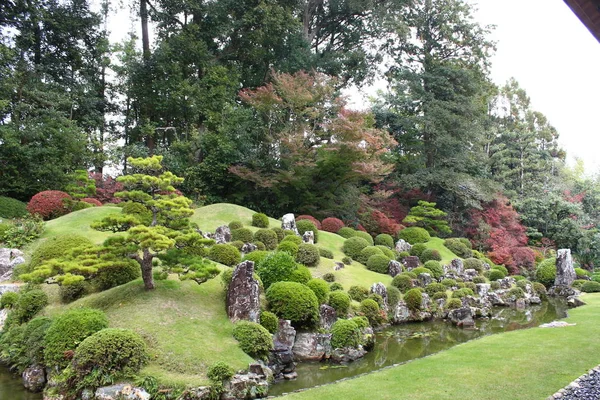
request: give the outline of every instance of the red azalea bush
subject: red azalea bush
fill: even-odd
[[[303,220],[308,220],[312,222],[316,227],[317,229],[321,230],[322,228],[322,226],[319,220],[318,221],[315,217],[308,215],[300,215],[300,216],[295,217],[296,221]]]
[[[27,206],[27,210],[33,215],[37,214],[45,220],[56,218],[67,214],[71,211],[65,201],[72,198],[66,193],[61,191],[51,190],[41,192],[33,196]]]
[[[334,217],[328,217],[323,220],[321,224],[322,228],[321,229],[328,232],[337,233],[341,228],[345,226],[345,225],[342,220],[339,219]]]
[[[102,206],[102,203],[98,200],[94,198],[89,198],[87,197],[80,200],[83,202],[87,202],[85,203],[91,204],[98,207]]]
[[[117,192],[123,191],[124,189],[123,185],[114,178],[110,176],[104,176],[99,173],[91,173],[90,177],[95,180],[96,186],[96,195],[93,197],[103,204],[108,203],[118,203],[122,200],[113,196]]]

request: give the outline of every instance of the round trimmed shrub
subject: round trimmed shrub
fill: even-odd
[[[354,322],[355,322],[360,329],[367,328],[371,325],[369,325],[369,320],[364,316],[356,316],[352,318],[349,319]]]
[[[331,283],[335,281],[335,275],[332,273],[327,273],[322,276],[322,279],[329,283]]]
[[[508,276],[509,274],[507,268],[502,265],[495,265],[491,268],[494,269],[499,270],[503,272],[504,276]]]
[[[369,258],[366,264],[367,268],[372,271],[383,274],[387,274],[389,262],[392,261],[384,255],[380,254],[376,254],[369,257]]]
[[[269,229],[260,229],[254,233],[254,242],[262,242],[265,246],[266,250],[275,250],[278,243],[277,234],[273,231]]]
[[[413,245],[419,243],[424,243],[430,240],[430,234],[424,228],[418,227],[408,227],[398,232],[398,239],[402,239]]]
[[[265,245],[262,242],[258,241],[254,243],[257,247],[258,250],[265,251],[266,249]]]
[[[375,247],[381,250],[385,256],[389,258],[390,259],[396,259],[396,252],[390,249],[385,246],[381,245],[376,245]]]
[[[416,243],[418,244],[413,245],[409,253],[410,253],[411,256],[415,256],[420,257],[425,250],[427,250],[427,248],[425,244],[421,243]]]
[[[308,286],[315,294],[319,303],[319,304],[323,304],[327,303],[328,298],[330,290],[328,283],[322,279],[317,278],[313,278],[307,282],[306,286]]]
[[[432,300],[445,299],[446,301],[447,297],[447,294],[444,290],[444,292],[437,292],[433,294],[432,299]]]
[[[306,243],[304,243],[298,246],[298,251],[295,258],[298,263],[311,267],[314,267],[318,265],[320,261],[320,257],[319,250],[315,245]]]
[[[399,261],[403,261],[406,257],[410,256],[410,253],[406,251],[402,251],[397,254],[396,260]]]
[[[404,295],[404,300],[409,308],[409,309],[414,310],[419,310],[421,309],[422,301],[422,292],[418,288],[414,288],[407,291]]]
[[[525,279],[518,280],[516,281],[516,285],[521,288],[521,289],[526,290],[527,285],[531,284],[531,282],[527,280],[523,277]]]
[[[54,190],[50,190],[48,191],[43,191],[33,196],[27,205],[26,210],[33,215],[39,215],[45,220],[56,218],[69,213],[70,211],[66,203],[66,202],[72,198],[65,192]]]
[[[253,261],[255,264],[255,268],[259,267],[257,266],[271,253],[264,250],[256,250],[252,252],[245,255],[243,259],[245,262],[246,260]]]
[[[351,299],[355,301],[360,302],[366,299],[369,295],[369,289],[363,286],[355,285],[354,285],[349,288],[348,293]]]
[[[323,248],[318,248],[320,256],[324,258],[331,259],[333,259],[334,258],[333,253],[331,250]]]
[[[296,223],[301,220],[307,220],[313,223],[314,226],[319,230],[321,230],[322,229],[320,221],[314,217],[310,215],[301,215],[295,218],[296,222]]]
[[[463,261],[464,269],[473,269],[480,273],[483,271],[483,262],[480,260],[476,258],[468,258]]]
[[[277,247],[277,251],[290,253],[289,254],[293,257],[297,256],[298,251],[298,245],[294,243],[291,241],[282,241]]]
[[[252,226],[262,228],[268,228],[269,224],[269,220],[267,215],[263,213],[256,213],[252,215]]]
[[[3,196],[0,196],[0,219],[7,219],[20,218],[26,216],[28,213],[26,204],[16,199],[11,198]]]
[[[489,275],[489,280],[492,281],[496,281],[502,279],[506,276],[501,270],[495,269],[491,269]]]
[[[139,334],[127,329],[108,328],[99,331],[84,339],[75,351],[73,359],[73,369],[78,378],[85,381],[86,385],[94,387],[110,384],[122,378],[134,376],[149,360],[147,346]]]
[[[45,340],[44,358],[47,366],[51,367],[56,366],[60,369],[64,368],[69,364],[69,360],[65,356],[65,352],[75,350],[80,343],[86,338],[99,331],[108,327],[108,320],[106,316],[102,311],[88,308],[78,308],[69,310],[54,319],[47,332]]]
[[[368,246],[364,248],[363,248],[360,253],[356,259],[356,261],[357,261],[365,265],[366,265],[369,258],[373,255],[382,255],[383,257],[383,252],[378,248],[374,246]]]
[[[492,281],[491,283],[490,281],[491,289],[494,290],[499,290],[500,288],[500,283],[497,281]]]
[[[207,373],[207,377],[213,382],[217,383],[221,383],[231,378],[235,374],[235,370],[230,366],[226,363],[222,361],[218,361],[209,367]]]
[[[462,307],[462,301],[458,298],[452,298],[447,302],[446,307],[446,309],[449,310],[458,309]]]
[[[249,228],[245,228],[241,228],[235,229],[231,231],[232,239],[232,241],[240,241],[244,243],[248,243],[253,242],[254,238],[254,234]]]
[[[459,257],[464,258],[471,258],[473,254],[471,248],[468,247],[465,242],[458,238],[451,238],[444,240],[444,246],[455,254]]]
[[[297,245],[299,245],[303,243],[302,238],[294,234],[295,235],[289,235],[285,236],[281,243],[287,242],[291,242]]]
[[[342,251],[348,256],[352,258],[353,260],[357,260],[359,256],[361,251],[365,248],[369,246],[369,244],[364,238],[358,237],[352,237],[345,240],[342,247]]]
[[[465,282],[465,288],[471,289],[474,292],[476,292],[476,284],[472,282]]]
[[[428,269],[424,267],[417,267],[410,271],[413,273],[418,277],[419,274],[426,273],[430,275],[431,276],[433,276],[433,273]]]
[[[308,328],[314,326],[319,320],[319,303],[315,294],[308,286],[295,282],[277,282],[270,286],[266,293],[266,297],[270,308],[279,318],[290,320],[295,326],[299,327]]]
[[[239,264],[241,261],[241,254],[239,250],[235,247],[229,244],[214,244],[210,249],[208,257],[210,260],[229,266],[233,266]]]
[[[380,234],[375,237],[374,242],[377,245],[381,245],[385,246],[390,249],[394,248],[394,240],[392,236],[388,234]]]
[[[321,229],[325,231],[334,233],[338,233],[340,229],[344,228],[345,224],[340,219],[332,217],[328,217],[323,220],[321,224]]]
[[[481,276],[475,276],[473,279],[473,283],[476,284],[485,284],[487,282],[485,277]]]
[[[355,236],[356,237],[360,237],[365,239],[369,245],[369,246],[373,246],[374,245],[374,241],[372,236],[369,233],[361,231],[356,231]]]
[[[593,281],[587,281],[581,286],[581,291],[588,293],[595,293],[600,292],[600,283]]]
[[[305,285],[309,281],[312,279],[312,275],[310,271],[306,266],[302,265],[298,265],[296,269],[293,272],[289,281],[300,283]]]
[[[235,247],[239,250],[241,251],[245,243],[241,241],[237,240],[239,241],[232,241],[230,244]]]
[[[427,248],[429,249],[426,249],[421,253],[420,260],[424,263],[431,260],[440,261],[442,259],[440,254],[438,250]]]
[[[513,275],[512,277],[517,283],[521,281],[526,280],[526,278],[524,276],[520,275]]]
[[[405,293],[413,287],[412,279],[407,275],[401,273],[395,276],[392,282],[392,286],[396,287],[401,293]]]
[[[473,296],[474,294],[472,290],[468,288],[465,287],[457,290],[452,293],[452,298],[462,298],[468,296]]]
[[[388,298],[388,306],[390,310],[393,310],[401,299],[402,299],[402,295],[401,292],[395,287],[390,285],[386,287]]]
[[[309,231],[313,231],[314,237],[314,243],[318,243],[319,231],[315,224],[308,220],[301,220],[296,222],[296,226],[301,237],[305,232]]]
[[[345,316],[349,310],[351,300],[349,295],[341,290],[331,291],[329,294],[328,304],[335,309],[338,316],[339,317]]]
[[[36,267],[40,265],[45,261],[55,258],[59,258],[65,256],[71,250],[80,247],[89,247],[93,246],[91,240],[84,236],[77,234],[64,234],[62,235],[58,235],[45,240],[36,248],[32,254],[31,260],[28,267],[28,271],[32,271]]]
[[[430,270],[433,278],[437,279],[441,278],[444,274],[444,270],[439,261],[434,260],[430,260],[424,263],[424,268]]]
[[[275,227],[270,229],[276,234],[278,243],[282,241],[286,235],[285,234],[283,229],[279,227]]]
[[[532,284],[535,292],[541,299],[543,299],[547,298],[547,293],[546,288],[542,283],[538,282],[533,282]]]
[[[243,227],[243,223],[241,221],[233,220],[235,221],[231,221],[228,225],[231,231],[239,229]]]
[[[457,286],[457,281],[454,279],[450,279],[446,278],[441,281],[442,284],[448,288],[449,288]]]
[[[344,289],[343,285],[342,285],[339,283],[335,282],[330,284],[330,292],[339,291],[343,291]]]
[[[361,337],[359,328],[355,322],[351,320],[339,319],[331,326],[331,345],[333,349],[349,347],[356,348],[360,343]]]
[[[260,323],[269,333],[274,334],[278,331],[279,319],[274,313],[267,311],[262,311],[260,315]]]
[[[102,203],[98,200],[94,198],[85,197],[87,198],[81,198],[81,202],[85,203],[90,204],[93,206],[100,207],[102,206]]]
[[[47,331],[52,321],[49,317],[37,317],[28,322],[23,332],[23,334],[25,353],[29,364],[44,364],[44,342]]]
[[[356,236],[357,231],[349,227],[343,227],[338,230],[337,234],[347,239],[351,238]]]
[[[16,303],[14,311],[20,323],[26,322],[30,320],[48,304],[48,297],[46,293],[39,289],[32,289],[20,295]]]
[[[16,305],[19,298],[19,294],[16,292],[8,291],[3,294],[0,298],[0,309],[11,308],[12,308]]]
[[[120,261],[113,264],[107,265],[100,268],[95,276],[92,280],[92,284],[100,291],[106,290],[124,284],[141,277],[141,270],[138,263],[133,260],[127,260],[125,261]]]
[[[233,332],[233,336],[239,343],[240,347],[246,354],[259,359],[266,359],[270,351],[273,347],[273,341],[272,336],[269,331],[259,324],[248,321],[239,321],[234,327]]]
[[[289,281],[297,267],[295,260],[288,252],[275,252],[267,255],[255,268],[257,274],[262,281],[266,291],[274,282]]]
[[[525,293],[522,288],[518,287],[513,287],[509,290],[508,295],[515,298],[516,299],[520,299],[525,298]]]
[[[366,299],[360,302],[360,312],[364,314],[365,317],[369,320],[370,324],[374,326],[379,324],[381,318],[380,313],[380,309],[379,305],[375,300],[371,299]]]
[[[446,292],[446,286],[440,283],[435,283],[435,282],[426,286],[425,291],[429,296],[432,296],[436,293],[441,292]]]
[[[344,256],[342,259],[342,263],[345,265],[351,265],[353,260],[351,260],[353,259],[347,256]]]
[[[59,286],[59,295],[62,303],[69,303],[83,297],[91,292],[91,285],[86,281],[77,281],[66,285],[64,284]]]
[[[588,271],[584,269],[580,268],[574,268],[575,271],[577,279],[588,279],[591,275],[592,274]]]

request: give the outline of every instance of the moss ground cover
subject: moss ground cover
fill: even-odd
[[[600,294],[587,294],[581,298],[589,305],[569,311],[571,315],[566,321],[577,325],[563,328],[535,328],[494,335],[460,345],[438,354],[365,376],[287,396],[286,399],[373,399],[544,399],[600,363],[600,341],[596,340],[600,332]]]

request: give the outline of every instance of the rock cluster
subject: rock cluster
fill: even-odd
[[[0,282],[8,280],[11,278],[13,271],[16,266],[24,263],[25,261],[23,252],[17,249],[5,248],[0,248]]]

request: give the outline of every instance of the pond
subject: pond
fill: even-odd
[[[38,400],[42,399],[42,395],[39,393],[30,393],[23,387],[20,377],[12,373],[5,367],[0,365],[0,399],[21,400]]]
[[[298,375],[297,379],[274,384],[269,392],[269,396],[276,396],[281,394],[334,382],[338,380],[378,370],[386,367],[416,359],[448,349],[458,344],[492,334],[534,327],[557,319],[566,317],[566,304],[545,302],[540,305],[521,310],[510,308],[494,308],[492,318],[485,320],[480,319],[476,320],[476,326],[472,329],[464,329],[455,327],[448,321],[434,321],[406,324],[389,327],[377,333],[375,348],[362,359],[347,365],[340,366],[324,362],[312,362],[298,363],[296,371]]]

